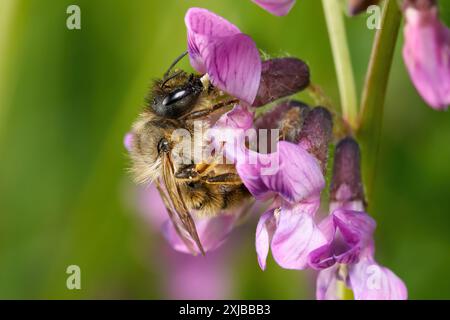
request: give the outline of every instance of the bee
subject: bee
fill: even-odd
[[[147,104],[132,127],[133,138],[129,152],[132,164],[131,170],[137,183],[154,183],[160,193],[177,233],[191,251],[196,252],[195,245],[203,255],[204,251],[198,235],[192,213],[200,217],[211,216],[247,206],[252,202],[251,195],[238,175],[234,164],[227,164],[217,157],[196,163],[192,160],[180,162],[174,160],[174,150],[178,142],[173,133],[179,129],[183,129],[193,138],[196,130],[195,122],[200,120],[204,129],[208,129],[221,115],[230,110],[239,100],[229,96],[209,83],[204,76],[188,73],[182,70],[173,71],[174,67],[187,53],[186,51],[174,61],[162,78],[154,81],[147,99]],[[200,141],[193,139],[194,143],[207,144],[206,137]],[[195,159],[191,154],[183,154],[180,158]]]

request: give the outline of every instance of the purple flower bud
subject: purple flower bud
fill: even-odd
[[[349,0],[348,5],[348,11],[351,16],[354,16],[361,13],[365,11],[369,6],[377,4],[380,0]]]
[[[261,77],[258,91],[257,92],[256,97],[252,105],[256,107],[262,106],[276,100],[296,93],[306,88],[310,82],[310,73],[309,68],[306,63],[299,59],[295,58],[278,58],[264,61],[262,64]]]
[[[327,243],[310,252],[308,264],[313,268],[321,269],[317,281],[317,299],[338,299],[338,282],[342,283],[352,290],[356,300],[386,299],[395,300],[407,298],[407,290],[402,280],[390,270],[378,264],[374,258],[375,247],[373,238],[376,222],[364,210],[363,202],[364,196],[360,168],[360,151],[357,142],[351,138],[345,138],[338,143],[335,153],[330,195],[330,215],[319,224],[319,228]]]
[[[278,16],[282,16],[287,15],[292,8],[295,4],[296,0],[252,0],[253,2],[274,15]]]
[[[404,4],[404,12],[406,20],[404,31],[405,41],[403,51],[403,55],[405,63],[413,83],[420,94],[427,103],[436,110],[446,110],[450,102],[450,31],[439,19],[436,1],[432,0],[407,0]]]
[[[327,163],[329,142],[330,142],[332,134],[332,115],[325,107],[316,107],[310,112],[306,118],[299,138],[300,144],[303,147],[310,153],[316,157],[320,164],[323,172],[325,172]]]
[[[298,113],[299,121],[301,121],[299,131],[303,125],[304,120],[310,110],[309,106],[301,102],[294,100],[288,100],[280,103],[275,107],[269,111],[256,118],[254,125],[256,129],[281,129],[283,119],[285,119],[287,113],[294,109]]]
[[[310,110],[310,107],[301,102],[292,100],[287,101],[283,101],[274,108],[258,117],[255,121],[255,128],[258,130],[263,129],[267,129],[267,138],[268,152],[274,152],[271,147],[275,145],[272,140],[275,135],[279,139],[295,143],[298,143],[301,130],[306,117]],[[274,129],[280,131],[273,134]],[[261,138],[262,131],[258,131]]]
[[[343,204],[355,201],[364,202],[364,193],[360,169],[360,152],[358,144],[354,139],[349,137],[342,140],[337,144],[334,157],[334,161],[333,174],[330,189],[330,201]]]

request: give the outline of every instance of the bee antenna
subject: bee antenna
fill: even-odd
[[[165,76],[165,78],[162,83],[161,86],[162,89],[166,84],[167,82],[181,74],[184,71],[179,71],[175,73],[167,78]]]
[[[179,61],[185,57],[188,53],[188,51],[185,51],[173,61],[169,68],[164,75],[164,79],[166,79],[172,70]]]

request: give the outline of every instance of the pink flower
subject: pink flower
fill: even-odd
[[[251,121],[243,121],[241,117],[239,122],[229,120],[238,115],[246,115],[250,120],[254,115],[243,111],[241,106],[237,106],[232,112],[223,116],[219,123],[233,124],[228,128],[239,146],[231,152],[236,164],[236,168],[243,182],[252,195],[258,199],[273,198],[273,205],[271,209],[261,216],[256,233],[256,249],[261,269],[265,269],[267,256],[270,248],[277,263],[284,268],[291,269],[304,269],[307,265],[309,252],[327,242],[325,238],[315,224],[313,218],[320,204],[320,193],[325,185],[320,159],[327,155],[314,154],[312,150],[319,150],[322,154],[323,148],[318,147],[323,145],[327,146],[330,130],[321,131],[323,127],[331,126],[331,116],[324,108],[316,108],[310,113],[305,121],[304,130],[309,133],[301,140],[300,144],[286,141],[279,141],[276,146],[276,151],[267,154],[259,153],[246,147],[244,143],[243,133],[237,135],[238,129],[251,129],[247,126]],[[225,146],[226,156],[230,154],[229,147]],[[232,126],[237,123],[246,124],[243,126]]]
[[[337,299],[336,293],[338,281],[342,281],[346,286],[352,290],[356,300],[402,300],[407,299],[407,290],[401,279],[388,269],[378,264],[374,258],[374,251],[373,232],[375,228],[375,221],[362,211],[336,210],[320,226],[321,230],[328,236],[328,243],[312,252],[310,256],[310,265],[320,269],[317,281],[316,297],[320,300],[330,300]]]
[[[326,245],[318,248],[310,253],[310,265],[318,269],[328,268],[336,263],[342,263],[349,264],[357,262],[362,251],[366,248],[372,245],[373,241],[372,236],[376,223],[371,217],[361,211],[356,211],[337,209],[330,214],[327,218],[322,221],[319,227],[327,241]]]
[[[325,239],[313,223],[313,218],[320,204],[320,192],[325,187],[325,182],[319,161],[300,145],[285,141],[278,141],[275,152],[264,154],[246,148],[244,136],[245,130],[251,129],[253,114],[241,106],[236,106],[232,111],[222,117],[216,125],[220,127],[222,135],[230,134],[225,147],[225,153],[228,158],[232,158],[235,162],[237,171],[245,185],[255,198],[260,199],[272,198],[274,202],[273,208],[261,216],[256,233],[256,249],[260,266],[264,271],[269,250],[271,246],[274,258],[281,267],[289,269],[305,269],[309,252],[315,248],[325,243]]]
[[[337,299],[338,282],[340,281],[353,290],[355,299],[360,300],[378,299],[389,300],[407,299],[407,290],[401,279],[388,269],[379,265],[374,258],[374,245],[373,234],[376,224],[374,220],[364,211],[363,193],[360,177],[360,158],[358,144],[352,139],[348,138],[341,141],[336,147],[334,168],[331,191],[330,215],[321,222],[319,227],[326,240],[326,244],[315,249],[309,256],[309,265],[320,270],[317,281],[317,299]]]
[[[287,15],[292,8],[295,4],[296,0],[252,0],[253,2],[267,11],[274,15],[278,16],[282,16]]]
[[[340,298],[337,294],[338,290],[338,281],[343,281],[346,285],[352,289],[355,300],[403,300],[407,299],[407,290],[403,282],[390,270],[379,265],[370,256],[360,257],[359,262],[348,267],[347,274],[342,275],[342,265],[337,264],[327,269],[320,271],[317,281],[316,292],[316,298],[319,300],[336,300]]]
[[[259,154],[252,150],[248,150],[246,159],[239,158],[236,167],[239,174],[247,188],[257,199],[263,199],[275,194],[283,200],[293,204],[318,196],[325,185],[325,181],[318,160],[299,145],[285,141],[280,141],[277,145],[277,151],[269,154]],[[252,159],[252,154],[254,154],[255,164],[247,163],[247,159]]]
[[[252,104],[256,96],[260,82],[261,72],[261,61],[257,47],[251,38],[243,33],[235,26],[223,18],[205,9],[197,8],[190,8],[186,14],[185,19],[188,35],[188,50],[191,64],[199,73],[208,73],[211,83],[229,94],[238,98],[250,104]]]
[[[420,94],[427,103],[436,110],[446,110],[450,102],[450,30],[439,20],[437,7],[433,1],[424,1],[415,3],[408,0],[404,10],[406,21],[404,31],[405,41],[403,51],[403,55],[405,63],[413,83]]]
[[[265,270],[267,257],[270,247],[275,261],[282,267],[286,269],[295,269],[300,270],[308,267],[309,257],[310,252],[326,243],[326,239],[316,225],[314,221],[314,216],[320,204],[320,198],[310,198],[292,206],[285,204],[278,208],[270,210],[260,217],[256,232],[256,250],[258,258],[258,262],[262,270]]]

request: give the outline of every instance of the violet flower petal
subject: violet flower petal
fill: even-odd
[[[261,177],[260,171],[258,167],[254,165],[248,165],[237,163],[236,168],[239,175],[244,184],[248,190],[255,198],[259,200],[263,200],[267,198],[271,194],[270,191],[264,183]]]
[[[229,163],[237,163],[237,158],[244,159],[246,151],[245,138],[246,130],[251,129],[253,125],[254,114],[245,106],[236,104],[232,110],[222,115],[215,123],[212,129],[208,132],[208,136],[216,150],[222,150]]]
[[[198,234],[203,247],[205,251],[212,251],[221,246],[224,241],[233,229],[235,225],[237,215],[227,214],[228,215],[223,214],[215,217],[199,219],[195,219]],[[163,226],[162,230],[165,238],[174,249],[180,252],[191,253],[177,233],[172,223],[169,219]],[[198,248],[194,247],[197,251]],[[200,253],[199,251],[195,253]]]
[[[225,19],[205,9],[199,8],[192,8],[187,11],[185,18],[185,23],[187,27],[188,35],[188,48],[191,64],[199,73],[206,73],[207,71],[205,61],[205,57],[201,54],[209,44],[212,39],[228,37],[241,33],[239,29]]]
[[[253,2],[262,8],[274,15],[279,16],[283,16],[287,15],[295,4],[296,0],[252,0]]]
[[[274,210],[269,210],[260,217],[257,227],[256,232],[256,236],[255,243],[258,261],[259,265],[262,270],[265,270],[266,266],[266,261],[269,250],[270,244],[276,227],[276,223],[274,215]]]
[[[220,130],[226,129],[239,130],[246,130],[252,128],[254,116],[254,112],[250,111],[248,107],[238,104],[237,103],[232,110],[222,115],[214,124],[214,128]],[[220,133],[219,131],[214,133]]]
[[[195,8],[188,9],[185,19],[188,33],[188,48],[191,64],[199,73],[208,73],[212,84],[223,90],[229,94],[238,98],[250,104],[253,103],[257,93],[261,76],[261,61],[257,47],[250,37],[240,32],[238,28],[223,18],[205,9]]]
[[[319,194],[326,184],[320,167],[316,159],[300,146],[281,140],[278,144],[277,158],[278,162],[278,168],[274,168],[276,174],[272,174],[272,169],[261,170],[261,179],[270,191],[279,193],[284,199],[292,203],[296,203],[305,199],[313,195]],[[270,163],[272,162],[264,160],[264,163]],[[267,155],[261,155],[262,159]]]
[[[419,10],[409,6],[405,11],[406,21],[404,32],[405,39],[403,51],[403,57],[412,81],[423,99],[432,107],[437,110],[446,110],[450,102],[450,30],[439,20],[437,7],[434,6],[429,9]]]
[[[407,299],[407,290],[405,285],[401,279],[390,270],[377,264],[372,257],[364,257],[359,263],[349,266],[349,282],[354,294],[355,300],[403,300]]]
[[[337,292],[338,278],[337,276],[338,272],[338,265],[334,265],[334,266],[320,271],[317,278],[316,285],[316,300],[338,300]]]
[[[325,180],[318,161],[301,146],[285,141],[278,142],[276,152],[266,154],[258,153],[245,147],[245,130],[252,128],[253,113],[241,105],[237,105],[234,109],[221,117],[216,123],[212,132],[211,137],[216,147],[220,145],[220,141],[226,141],[224,149],[227,158],[235,162],[237,171],[247,188],[256,198],[261,199],[272,193],[277,193],[289,202],[296,203],[319,193],[325,187]]]
[[[334,264],[335,262],[345,264],[352,264],[358,262],[361,252],[373,244],[372,236],[376,225],[375,221],[366,213],[347,210],[336,210],[319,225],[322,232],[327,239],[328,243],[324,246],[317,249],[311,252],[310,259],[311,266],[318,269],[327,268]]]
[[[307,204],[307,208],[304,212],[301,204],[296,206],[295,208],[289,209],[282,207],[277,220],[277,227],[273,236],[271,246],[273,256],[276,262],[282,267],[286,269],[293,269],[300,270],[308,267],[309,257],[310,252],[322,246],[326,243],[326,239],[314,222],[312,212],[316,211],[320,204],[320,199],[316,198],[313,202],[313,206]]]
[[[249,160],[256,159],[256,164],[253,164],[248,161],[244,163],[237,163],[236,168],[243,182],[252,194],[256,197],[264,196],[268,192],[272,192],[277,193],[287,201],[291,203],[297,203],[321,192],[325,185],[325,181],[320,166],[315,158],[312,156],[300,146],[284,141],[279,141],[277,148],[277,152],[268,154],[258,154],[248,151],[249,155]]]

